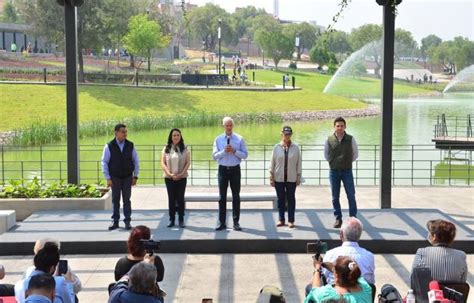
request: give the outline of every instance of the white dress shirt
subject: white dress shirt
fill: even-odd
[[[375,284],[375,266],[374,255],[369,251],[359,246],[358,242],[352,242],[346,241],[340,246],[330,250],[324,255],[323,262],[329,262],[334,263],[338,257],[343,256],[349,257],[355,261],[358,265],[361,271],[361,275],[368,283]],[[323,274],[326,276],[328,284],[332,284],[334,280],[333,273],[323,268]]]

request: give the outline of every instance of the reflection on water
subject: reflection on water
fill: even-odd
[[[442,97],[435,98],[395,99],[394,106],[393,137],[393,144],[431,144],[436,117],[444,113],[448,116],[466,117],[467,114],[474,115],[474,94],[446,94]],[[302,144],[323,144],[328,135],[332,132],[332,121],[290,121],[286,123],[292,126],[294,132],[293,140]],[[272,144],[279,141],[281,128],[284,123],[272,123],[257,125],[236,125],[234,130],[243,136],[248,144]],[[347,132],[355,136],[359,144],[380,144],[380,117],[368,117],[366,118],[347,118]],[[187,144],[212,145],[214,138],[221,132],[220,121],[216,121],[216,127],[200,127],[183,129],[183,135]],[[137,133],[130,129],[128,138],[138,144],[165,144],[167,139],[169,130],[150,131]],[[95,137],[81,140],[81,144],[97,144],[101,145],[108,141],[110,137]],[[373,103],[380,103],[379,100],[372,100]],[[170,125],[170,129],[174,126]]]
[[[393,177],[395,185],[431,185],[435,184],[454,185],[472,184],[474,180],[472,165],[472,152],[458,152],[453,155],[437,150],[431,141],[436,117],[444,113],[448,116],[466,117],[467,114],[474,114],[474,94],[450,94],[439,98],[399,99],[395,101],[394,108],[393,135]],[[273,144],[277,143],[280,139],[281,128],[283,124],[290,124],[294,130],[293,140],[303,146],[303,174],[308,184],[327,184],[328,165],[323,156],[323,145],[328,135],[333,132],[332,121],[287,122],[256,125],[235,125],[235,131],[243,136],[249,146],[249,159],[242,164],[244,184],[266,184],[268,175],[268,165]],[[9,150],[2,155],[5,163],[2,167],[2,180],[17,179],[27,179],[37,176],[51,179],[66,178],[66,157],[65,146],[44,146],[40,148],[22,148],[18,150]],[[360,158],[354,166],[356,183],[360,185],[374,185],[378,183],[380,128],[380,117],[368,117],[366,118],[347,118],[348,133],[354,135],[360,146]],[[185,142],[192,146],[193,163],[190,184],[216,184],[216,164],[211,158],[212,145],[215,137],[223,131],[218,120],[215,127],[190,128],[182,129]],[[161,151],[167,140],[169,130],[135,132],[130,128],[128,138],[136,144],[141,162],[140,180],[142,184],[162,184],[160,164]],[[110,137],[95,137],[81,140],[81,177],[84,182],[95,182],[102,179],[100,168],[100,158],[103,145],[111,139]],[[462,166],[450,162],[454,157],[462,161]]]

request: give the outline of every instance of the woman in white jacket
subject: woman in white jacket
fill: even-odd
[[[275,145],[272,154],[269,172],[270,174],[270,184],[275,188],[278,200],[279,220],[276,227],[280,227],[285,225],[285,202],[288,201],[288,228],[295,228],[295,194],[296,188],[299,184],[300,186],[302,169],[301,164],[301,153],[298,145],[291,141],[292,129],[290,126],[284,126],[281,133],[281,142]]]

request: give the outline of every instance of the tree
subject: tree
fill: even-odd
[[[366,75],[367,71],[363,60],[357,60],[357,61],[353,63],[350,67],[350,69],[349,73],[354,77],[360,77],[364,75]]]
[[[148,71],[151,71],[151,60],[152,50],[162,48],[168,44],[170,40],[169,36],[164,36],[162,35],[160,26],[155,21],[149,20],[146,14],[137,15],[130,18],[128,27],[129,31],[124,38],[124,45],[131,54],[147,58],[148,64]]]
[[[437,46],[433,46],[428,50],[428,54],[433,62],[441,63],[445,68],[450,69],[452,73],[456,73],[456,70],[461,70],[466,67],[470,65],[474,64],[474,42],[462,37],[456,37],[451,41],[445,41]]]
[[[111,13],[103,15],[104,21],[104,27],[103,32],[105,36],[103,42],[103,46],[110,47],[117,50],[123,46],[123,39],[128,31],[128,22],[131,17],[138,14],[142,11],[143,12],[146,6],[146,0],[135,0],[133,4],[128,0],[108,0],[109,2]],[[133,55],[130,58],[130,66],[133,67]],[[117,55],[117,65],[119,65],[120,55]]]
[[[363,47],[371,42],[378,41],[382,38],[383,29],[382,26],[374,24],[366,24],[352,30],[349,39],[349,41],[353,50],[356,51]]]
[[[8,0],[4,5],[2,15],[0,19],[2,22],[11,23],[16,23],[21,20],[20,19],[18,15],[17,10],[11,0]]]
[[[311,49],[315,43],[317,38],[317,29],[312,25],[306,22],[298,24],[289,24],[284,26],[284,34],[286,35],[291,39],[296,42],[296,36],[299,35],[299,47],[295,50],[297,50],[297,59],[300,59],[301,54],[303,53],[305,49]]]
[[[119,28],[123,36],[123,26],[117,25],[129,16],[123,12],[131,13],[140,8],[140,4],[145,0],[133,1],[99,0],[92,1],[84,1],[84,4],[77,9],[78,53],[79,73],[79,81],[84,82],[84,76],[83,50],[87,48],[98,51],[112,40],[109,34],[119,35]],[[18,8],[25,20],[29,20],[31,25],[31,31],[34,35],[42,37],[47,41],[55,45],[60,49],[64,49],[65,36],[64,29],[64,8],[55,1],[47,0],[15,0]],[[116,28],[118,32],[114,32]]]
[[[426,59],[428,52],[429,49],[433,47],[435,47],[442,43],[442,39],[437,36],[433,34],[431,34],[421,40],[421,45],[420,49],[422,57],[425,59]]]
[[[256,41],[264,51],[267,56],[272,58],[274,62],[276,68],[278,68],[278,64],[281,59],[286,58],[291,58],[294,48],[294,41],[282,33],[282,25],[280,25],[270,31],[264,29],[258,30],[255,34],[255,39]]]
[[[314,63],[318,63],[320,67],[321,66],[326,65],[330,63],[334,64],[333,65],[337,64],[337,60],[335,54],[331,52],[325,47],[321,47],[317,45],[315,45],[310,51],[309,56],[310,54],[310,61]]]
[[[230,15],[223,9],[211,3],[207,3],[205,6],[199,7],[192,10],[189,13],[186,27],[188,28],[191,35],[193,37],[204,42],[206,49],[211,50],[215,50],[218,40],[218,35],[219,19],[221,19],[221,33],[222,41],[228,44],[234,42],[234,31],[230,17]]]
[[[381,64],[381,48],[380,41],[382,37],[382,33],[383,31],[382,26],[374,24],[366,24],[352,30],[349,39],[352,49],[356,51],[367,45],[367,55],[372,57],[373,61],[376,65],[374,72],[375,76],[380,76]]]
[[[235,34],[237,40],[243,37],[247,37],[249,39],[253,39],[253,33],[251,30],[254,21],[256,17],[268,15],[264,9],[258,9],[253,6],[247,6],[236,10],[231,16],[233,26]]]
[[[398,57],[414,57],[414,56],[418,50],[418,45],[417,43],[410,32],[400,28],[395,29],[395,56]]]
[[[340,31],[335,31],[331,32],[326,32],[321,35],[318,39],[316,43],[320,48],[327,46],[328,51],[338,54],[343,54],[350,53],[352,49],[349,41],[349,36],[346,32]]]

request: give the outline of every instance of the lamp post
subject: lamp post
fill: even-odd
[[[299,53],[300,39],[300,35],[297,31],[295,39],[295,41],[296,54],[295,67],[298,59]]]
[[[204,63],[205,61],[205,47],[206,41],[204,40],[202,40],[202,45],[203,55],[202,59]]]
[[[221,26],[222,20],[220,17],[218,20],[219,24],[218,29],[218,40],[219,56],[218,65],[219,63],[218,70],[219,76],[221,73]]]

